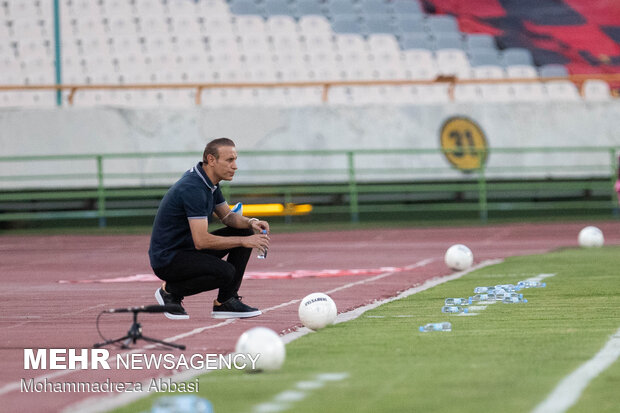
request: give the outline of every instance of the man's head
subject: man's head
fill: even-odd
[[[230,139],[226,138],[219,138],[213,140],[206,145],[203,155],[203,166],[211,181],[215,184],[222,180],[231,181],[237,168],[236,164],[237,154],[234,142]]]

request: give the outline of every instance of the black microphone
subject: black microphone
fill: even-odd
[[[149,305],[147,306],[130,307],[124,308],[111,309],[104,311],[107,313],[118,313],[139,312],[152,313],[173,312],[178,311],[179,306],[175,305]]]

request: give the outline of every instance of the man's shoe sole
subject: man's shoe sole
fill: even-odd
[[[220,319],[243,318],[249,318],[258,316],[263,313],[259,310],[249,312],[233,312],[215,311],[211,312],[212,318]]]
[[[187,314],[179,314],[179,315],[166,312],[162,313],[168,318],[173,320],[188,319],[189,319],[189,315]],[[165,305],[163,299],[159,293],[160,289],[157,289],[155,293],[155,297],[158,303],[163,306]]]

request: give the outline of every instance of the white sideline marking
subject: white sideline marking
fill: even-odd
[[[316,375],[315,380],[297,382],[294,386],[296,390],[285,390],[275,395],[270,402],[261,403],[255,406],[252,411],[256,413],[280,412],[291,409],[293,403],[300,401],[306,398],[311,391],[323,387],[327,381],[328,382],[341,381],[349,377],[349,373],[324,373]]]
[[[436,277],[426,281],[421,285],[408,289],[394,297],[378,301],[372,303],[338,315],[334,324],[355,319],[367,311],[389,302],[401,299],[441,284],[461,277],[468,273],[483,267],[496,264],[503,261],[500,258],[483,262],[466,270],[441,277]],[[81,413],[93,413],[104,412],[124,405],[147,396],[149,392],[124,393],[101,397],[89,398],[66,407],[62,412]],[[347,288],[377,280],[395,274],[395,272],[391,271],[362,280],[350,283],[325,292],[327,294]],[[177,381],[186,381],[206,373],[204,370],[197,370],[189,369],[169,377]],[[313,331],[305,327],[301,327],[297,330],[281,336],[283,342],[287,344]],[[224,322],[212,326],[202,327],[180,335],[164,339],[166,341],[174,341],[181,336],[185,337],[205,330],[205,329],[218,327],[225,324],[235,322],[237,319],[229,319]],[[404,267],[409,270],[425,266],[437,259],[429,258]],[[263,313],[279,308],[298,303],[302,300],[296,299],[264,309]],[[148,383],[150,379],[144,381]]]
[[[532,413],[561,413],[566,411],[578,401],[582,393],[590,382],[617,360],[620,355],[620,328],[611,337],[600,351],[592,358],[583,364],[569,375],[565,377],[543,402],[536,406]]]

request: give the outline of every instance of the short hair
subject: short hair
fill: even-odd
[[[207,157],[210,153],[212,155],[217,159],[219,159],[219,148],[225,146],[230,146],[235,147],[235,143],[231,139],[227,138],[218,138],[209,142],[206,146],[203,155],[203,162],[207,163]]]

